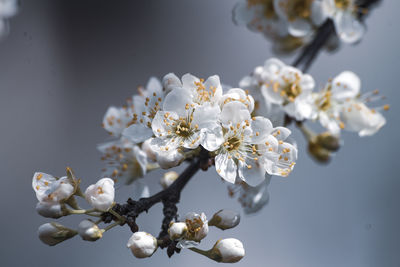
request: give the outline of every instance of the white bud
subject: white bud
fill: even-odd
[[[158,245],[157,244],[157,239],[150,234],[149,234],[145,232],[135,232],[128,241],[127,246],[129,248],[130,248],[134,256],[138,258],[144,258],[152,256],[152,255],[156,250]]]
[[[156,161],[157,155],[157,154],[152,148],[150,144],[153,138],[152,138],[145,140],[140,148],[144,151],[148,158],[152,160],[152,161]]]
[[[52,218],[56,219],[61,217],[67,215],[66,209],[65,209],[64,205],[59,204],[55,204],[43,202],[38,202],[36,206],[36,211],[42,216],[48,218]]]
[[[96,209],[102,211],[107,211],[111,207],[114,202],[115,191],[114,186],[114,182],[112,179],[108,178],[102,178],[95,184],[91,185],[86,189],[85,193],[85,197],[88,202]]]
[[[216,242],[216,243],[212,249],[210,258],[214,259],[216,261],[226,263],[234,263],[240,261],[245,255],[245,251],[242,242],[234,238],[226,238],[228,239],[223,239]]]
[[[188,229],[186,223],[182,222],[171,222],[170,227],[169,225],[168,233],[170,237],[171,240],[175,240],[180,238],[184,236]]]
[[[209,222],[209,226],[214,226],[223,230],[230,229],[235,227],[239,224],[240,220],[240,215],[234,211],[223,209],[214,214],[212,218]]]
[[[164,174],[160,181],[161,186],[165,189],[169,187],[179,176],[179,174],[174,171],[170,171],[165,173]]]
[[[168,169],[179,165],[184,159],[184,155],[177,150],[172,150],[174,151],[169,151],[167,152],[163,151],[159,151],[157,154],[157,162],[162,169]]]
[[[44,243],[50,246],[53,246],[70,238],[71,238],[77,234],[77,232],[73,230],[63,226],[60,224],[52,222],[53,223],[47,223],[40,226],[38,230],[38,235],[40,240]]]
[[[94,223],[90,220],[83,220],[78,226],[78,232],[82,239],[88,241],[95,241],[101,238],[103,233],[103,230],[101,229]]]

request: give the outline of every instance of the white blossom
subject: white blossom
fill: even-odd
[[[312,114],[311,95],[315,85],[314,79],[308,74],[304,74],[299,70],[291,66],[288,66],[276,58],[273,58],[266,61],[261,75],[263,79],[263,83],[261,90],[266,101],[275,104],[280,105],[287,114],[297,120],[301,120],[310,118]]]
[[[112,135],[116,137],[120,137],[121,134],[125,128],[129,126],[133,115],[132,107],[131,105],[127,107],[116,107],[112,106],[108,108],[106,114],[104,115],[103,122],[102,124],[104,129]]]
[[[153,254],[156,250],[158,246],[157,243],[157,239],[150,234],[149,234],[145,232],[135,232],[130,238],[127,243],[127,247],[130,248],[134,256],[138,258],[144,258],[152,256]]]
[[[168,233],[171,240],[176,240],[181,238],[185,235],[188,230],[188,228],[185,222],[171,222],[168,231]]]
[[[208,232],[208,221],[204,213],[198,214],[194,212],[188,212],[185,217],[185,223],[187,227],[187,230],[182,238],[177,245],[178,248],[188,248],[193,247],[198,245],[201,240],[207,236]]]
[[[211,251],[211,258],[219,262],[228,263],[234,263],[240,261],[245,255],[245,251],[242,242],[234,238],[226,238],[228,239],[224,239],[217,241]]]
[[[18,12],[18,4],[17,0],[0,0],[0,37],[4,36],[8,33],[9,27],[7,19],[8,19],[13,16]]]
[[[378,109],[371,109],[367,107],[366,103],[370,102],[372,98],[376,98],[378,93],[377,90],[371,94],[360,95],[361,86],[361,82],[359,78],[355,73],[348,71],[344,71],[337,76],[325,86],[323,90],[317,93],[313,94],[314,104],[314,118],[318,119],[322,126],[328,129],[333,135],[339,135],[341,129],[358,132],[360,136],[372,135],[378,131],[386,122],[385,118],[378,111]],[[384,105],[383,110],[389,107]]]
[[[287,176],[292,170],[297,158],[297,149],[290,144],[283,141],[291,134],[289,129],[282,127],[273,128],[271,123],[268,119],[261,117],[251,117],[245,105],[236,101],[225,104],[221,113],[221,121],[224,128],[224,144],[216,151],[215,164],[218,174],[228,182],[233,183],[236,181],[237,173],[240,178],[250,185],[255,186],[261,183],[265,178],[266,173],[283,176]]]
[[[115,182],[123,180],[125,184],[130,184],[139,178],[144,176],[147,172],[147,163],[148,165],[147,155],[140,147],[134,144],[129,140],[123,137],[117,140],[112,141],[98,145],[98,150],[103,153],[102,159],[105,163],[102,175],[106,177],[111,177]]]
[[[38,235],[40,240],[44,243],[50,246],[53,246],[70,238],[71,238],[77,234],[77,232],[62,225],[57,223],[51,222],[53,223],[46,223],[40,226],[38,230]]]
[[[90,220],[82,220],[78,226],[78,233],[82,238],[83,240],[90,241],[95,241],[101,238],[102,238],[103,230],[100,229],[95,223]]]
[[[230,229],[236,227],[240,222],[240,214],[231,210],[223,209],[213,215],[212,219],[209,222],[209,226],[214,226],[219,228],[223,230]]]
[[[193,97],[188,90],[181,88],[176,88],[167,95],[163,104],[163,110],[157,112],[152,123],[152,128],[154,133],[157,138],[154,138],[151,143],[157,150],[166,152],[173,151],[179,148],[194,149],[201,145],[205,148],[210,151],[217,149],[221,141],[220,135],[222,135],[221,128],[217,121],[220,111],[219,106],[212,106],[209,102],[199,106],[193,102]]]
[[[169,187],[179,176],[179,174],[173,171],[171,171],[164,173],[164,174],[160,180],[160,182],[161,186],[165,189]]]
[[[154,77],[151,77],[145,89],[143,88],[139,88],[139,95],[133,95],[133,117],[130,123],[131,125],[125,129],[122,133],[123,136],[129,139],[134,143],[140,143],[152,137],[153,133],[151,127],[154,117],[158,111],[162,106],[163,101],[166,93],[166,89],[162,85],[158,79]]]
[[[311,36],[309,23],[300,17],[301,13],[297,12],[286,13],[286,10],[278,5],[279,9],[276,8],[276,2],[280,2],[282,1],[266,0],[245,0],[237,3],[233,11],[233,19],[236,24],[241,25],[246,25],[251,31],[260,32],[268,39],[273,40],[274,49],[278,52],[290,52],[300,47],[309,40],[310,34]],[[303,9],[309,8],[305,3],[298,5]]]
[[[45,173],[37,172],[33,175],[32,186],[36,194],[37,199],[41,202],[44,202],[52,204],[56,204],[65,201],[73,195],[75,191],[75,185],[71,184],[71,182],[66,176],[58,179],[51,175]]]
[[[36,211],[42,216],[48,218],[52,218],[56,219],[61,217],[67,215],[66,209],[63,204],[60,204],[56,203],[56,204],[44,202],[38,202],[36,206]]]
[[[102,178],[95,184],[91,185],[86,189],[85,193],[85,197],[89,204],[93,206],[96,209],[100,211],[106,211],[110,209],[114,202],[115,191],[114,186],[114,181],[109,178]]]
[[[333,20],[337,34],[342,41],[348,43],[354,43],[359,41],[363,36],[365,31],[365,27],[358,17],[357,13],[358,9],[355,0],[315,0],[312,4],[312,19],[315,24],[318,25],[322,24],[327,18],[331,18]]]

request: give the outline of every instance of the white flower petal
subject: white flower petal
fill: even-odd
[[[232,158],[230,157],[228,153],[221,153],[223,154],[218,154],[215,158],[215,165],[217,172],[222,178],[231,183],[234,183],[236,179],[237,168],[236,164]]]
[[[332,95],[335,99],[343,101],[347,99],[348,98],[352,98],[356,97],[359,93],[361,88],[361,81],[359,77],[354,73],[350,71],[344,71],[335,77],[332,82]]]

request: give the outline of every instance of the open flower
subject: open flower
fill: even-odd
[[[169,93],[165,99],[162,111],[158,111],[152,123],[152,128],[156,137],[151,142],[154,147],[160,151],[173,151],[181,147],[189,149],[194,149],[201,145],[208,150],[212,151],[218,148],[221,140],[221,128],[218,122],[218,118],[220,111],[219,106],[212,106],[208,103],[198,107],[192,100],[192,95],[188,90],[180,88],[176,88]]]
[[[114,202],[115,191],[114,186],[114,181],[109,178],[102,178],[95,184],[91,185],[86,189],[85,193],[85,197],[89,204],[90,204],[96,209],[102,211],[107,211],[110,209]]]
[[[365,30],[365,27],[358,17],[358,9],[356,5],[356,0],[315,0],[312,4],[312,18],[315,24],[318,25],[322,24],[328,17],[333,20],[337,34],[342,41],[348,43],[354,43],[360,40],[364,34]]]
[[[314,117],[318,119],[322,126],[328,129],[333,135],[338,135],[341,129],[358,132],[360,136],[371,135],[375,133],[385,124],[386,120],[379,112],[379,108],[375,109],[371,109],[367,107],[366,103],[378,99],[378,91],[360,96],[361,82],[359,78],[355,73],[348,71],[344,71],[337,76],[327,84],[323,90],[317,93],[313,94],[314,102]],[[382,109],[388,109],[387,104]]]
[[[216,169],[219,175],[227,181],[233,183],[236,181],[237,173],[241,179],[250,185],[255,186],[261,183],[265,178],[266,172],[277,175],[286,176],[290,173],[295,163],[297,156],[297,149],[290,144],[283,142],[291,132],[288,129],[283,127],[272,128],[272,124],[268,119],[261,117],[255,117],[251,118],[246,106],[239,102],[231,102],[224,105],[220,118],[223,126],[224,134],[224,143],[216,152],[215,163]]]
[[[39,202],[43,202],[51,204],[57,204],[66,200],[72,196],[76,190],[75,187],[67,177],[67,176],[58,179],[51,175],[45,173],[37,172],[33,175],[32,186],[36,194],[36,196]]]
[[[280,105],[287,114],[297,120],[301,120],[310,118],[312,111],[312,107],[310,103],[310,97],[315,85],[314,79],[309,74],[304,74],[299,70],[293,67],[286,65],[278,59],[273,58],[266,61],[264,66],[262,75],[263,79],[263,84],[261,89],[266,101],[275,104]]]
[[[130,123],[131,125],[125,129],[122,133],[123,136],[129,139],[134,143],[140,143],[153,136],[153,133],[151,128],[152,122],[158,110],[160,110],[167,90],[163,87],[158,79],[154,77],[151,77],[145,89],[143,88],[139,88],[139,95],[133,95],[133,117]]]
[[[104,129],[112,135],[118,137],[120,136],[123,131],[130,123],[133,115],[132,106],[126,107],[116,107],[112,106],[107,109],[105,116],[104,114],[104,116],[102,125]]]
[[[103,176],[113,178],[115,182],[123,180],[125,184],[130,184],[139,178],[144,176],[147,171],[147,154],[136,145],[126,138],[122,137],[123,138],[117,140],[101,144],[97,147],[99,151],[103,153],[102,159],[105,163],[105,167],[103,170]]]
[[[192,212],[186,214],[184,223],[185,222],[187,229],[185,229],[183,237],[180,240],[177,245],[178,248],[188,248],[193,247],[198,245],[201,240],[207,236],[208,232],[208,222],[206,217],[204,213],[199,214]]]

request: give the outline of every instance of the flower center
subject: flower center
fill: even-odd
[[[324,111],[328,110],[331,106],[331,91],[326,91],[322,97],[316,101],[316,105],[318,106],[320,110]]]
[[[176,127],[175,130],[174,128],[176,134],[179,136],[186,138],[192,135],[193,133],[193,132],[190,126],[190,122],[189,124],[186,120],[182,120]]]
[[[238,137],[234,136],[233,136],[229,138],[228,139],[224,144],[225,147],[227,151],[231,151],[236,150],[240,147],[241,143],[241,141]]]
[[[256,5],[263,5],[264,7],[264,16],[267,18],[271,18],[275,17],[275,12],[273,4],[273,0],[249,0],[247,1],[248,7],[250,7]]]
[[[200,231],[204,223],[203,222],[201,219],[202,218],[193,218],[192,220],[188,219],[185,220],[185,222],[187,226],[188,230],[186,234],[188,240],[189,239],[193,239],[195,238],[195,234]]]

